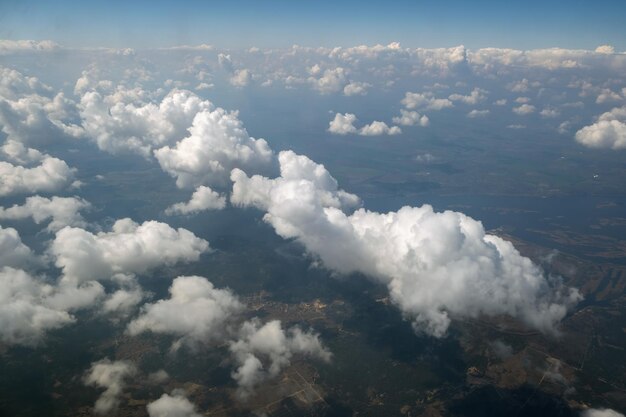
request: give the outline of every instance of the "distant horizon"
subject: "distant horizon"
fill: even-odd
[[[103,44],[99,44],[78,46],[66,44],[53,39],[18,39],[0,38],[0,51],[7,48],[6,42],[15,42],[15,50],[28,48],[19,47],[20,43],[32,43],[38,45],[47,43],[54,48],[81,51],[121,50],[128,49],[139,51],[173,50],[177,49],[220,50],[240,51],[244,52],[256,48],[260,50],[284,50],[296,47],[315,49],[321,48],[325,49],[366,47],[371,48],[380,46],[389,47],[393,44],[398,44],[400,49],[428,50],[449,49],[462,47],[470,51],[486,50],[490,49],[499,50],[508,50],[525,52],[532,51],[555,50],[580,51],[608,54],[626,54],[626,48],[621,49],[610,43],[604,43],[589,47],[570,48],[557,45],[524,49],[509,47],[488,45],[473,47],[462,43],[438,46],[406,45],[398,41],[384,42],[350,44],[320,45],[294,43],[290,45],[272,46],[264,46],[252,44],[245,46],[228,47],[215,43],[207,42],[138,47],[129,45],[123,45],[115,46]],[[601,47],[610,47],[615,50],[611,52],[600,51]],[[46,48],[29,48],[35,51],[44,51]]]

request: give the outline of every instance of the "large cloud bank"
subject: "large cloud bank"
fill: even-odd
[[[281,237],[299,240],[313,256],[322,260],[325,266],[341,273],[361,272],[385,284],[389,290],[390,297],[413,322],[415,328],[436,336],[444,336],[450,323],[450,316],[471,317],[506,314],[519,318],[530,326],[546,332],[554,331],[557,323],[580,297],[577,291],[561,287],[546,277],[541,269],[519,253],[512,244],[496,236],[486,234],[481,223],[457,212],[435,213],[431,206],[404,207],[396,212],[380,213],[360,209],[350,214],[344,213],[358,201],[357,197],[339,189],[336,182],[323,166],[291,151],[284,151],[279,154],[281,176],[273,179],[258,176],[248,177],[242,170],[234,170],[231,176],[234,183],[231,202],[241,206],[254,206],[266,212],[264,218]]]

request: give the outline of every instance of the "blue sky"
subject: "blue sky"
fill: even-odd
[[[4,1],[0,2],[0,37],[7,39],[51,39],[68,46],[153,47],[206,43],[227,47],[277,47],[298,44],[312,46],[343,46],[399,41],[403,46],[440,47],[463,44],[471,48],[491,46],[524,49],[559,46],[559,47],[592,49],[599,44],[613,44],[617,50],[626,50],[626,2],[622,0],[530,0],[513,2],[478,0],[349,1],[289,1],[283,0],[261,1],[107,1],[86,2],[79,4],[75,1]]]

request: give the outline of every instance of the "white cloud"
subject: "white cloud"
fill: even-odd
[[[0,55],[4,55],[22,52],[44,52],[55,51],[61,48],[57,43],[50,40],[37,41],[31,40],[10,40],[4,39],[0,41]]]
[[[332,356],[321,343],[317,334],[303,331],[298,327],[292,327],[286,333],[283,329],[279,320],[273,320],[263,325],[257,320],[251,320],[244,323],[241,327],[238,340],[231,342],[230,349],[239,367],[232,375],[239,385],[238,395],[242,398],[246,398],[258,384],[268,378],[276,377],[282,369],[289,365],[291,358],[295,355],[303,355],[319,359],[328,362]]]
[[[586,409],[588,410],[584,410],[581,414],[582,417],[624,417],[624,414],[623,414],[611,409]]]
[[[193,194],[189,202],[176,203],[166,209],[165,213],[169,215],[180,214],[180,215],[193,214],[206,210],[220,210],[226,207],[226,198],[214,191],[209,187],[203,186],[199,186]]]
[[[596,100],[596,104],[601,104],[613,102],[620,102],[624,100],[623,96],[615,92],[610,89],[606,88],[607,89],[602,89]]]
[[[208,242],[195,236],[192,232],[182,228],[174,229],[167,224],[154,221],[147,221],[140,225],[127,218],[115,221],[111,232],[102,232],[94,234],[80,228],[66,227],[58,231],[49,249],[55,260],[55,265],[63,270],[63,282],[78,283],[93,280],[109,279],[114,275],[120,273],[140,274],[161,265],[172,265],[179,262],[196,261],[201,254],[209,250]]]
[[[362,95],[366,95],[368,90],[371,86],[371,84],[364,82],[356,82],[352,81],[344,87],[343,91],[346,96]]]
[[[577,131],[574,138],[580,143],[588,147],[595,148],[608,148],[617,150],[626,148],[626,107],[615,108],[609,112],[602,114],[595,123],[584,127]]]
[[[73,181],[75,169],[70,168],[64,161],[47,155],[43,155],[40,165],[30,168],[19,165],[14,165],[8,162],[0,161],[0,196],[22,193],[53,192],[61,189],[67,186]]]
[[[50,219],[51,220],[47,227],[47,231],[56,231],[66,226],[73,226],[84,227],[86,224],[79,212],[90,207],[89,202],[77,197],[57,197],[47,198],[39,196],[32,196],[27,198],[23,205],[14,205],[8,208],[0,207],[0,219],[4,219],[17,220],[32,217],[35,223],[39,224]]]
[[[603,54],[613,54],[615,53],[615,49],[613,46],[609,45],[599,45],[595,50],[596,53]]]
[[[470,118],[480,118],[485,117],[490,114],[490,111],[488,110],[482,110],[474,109],[467,113],[467,117]]]
[[[86,385],[93,386],[105,389],[96,402],[94,408],[94,412],[99,415],[110,415],[118,408],[123,391],[127,384],[127,379],[137,374],[136,366],[132,362],[126,361],[115,361],[113,362],[108,359],[104,359],[93,363],[91,367],[85,376],[84,381]]]
[[[535,112],[536,111],[536,107],[532,105],[526,104],[521,104],[523,105],[514,108],[511,110],[515,113],[522,116],[531,114]]]
[[[33,346],[39,344],[47,331],[59,328],[74,322],[74,318],[66,312],[46,305],[46,298],[52,288],[34,278],[25,271],[4,266],[0,270],[0,342],[11,345],[16,344],[28,346]]]
[[[516,82],[510,83],[507,87],[511,92],[520,93],[528,92],[530,83],[528,79],[525,78],[521,80]]]
[[[530,326],[547,332],[552,331],[571,305],[579,299],[578,292],[552,285],[539,267],[523,256],[508,241],[485,233],[482,224],[460,213],[449,211],[437,214],[430,206],[404,207],[397,212],[377,213],[361,209],[348,216],[342,211],[358,201],[357,197],[338,190],[336,182],[324,168],[305,157],[286,151],[280,153],[281,177],[272,179],[256,176],[249,178],[241,170],[234,170],[231,177],[234,183],[231,202],[238,205],[255,206],[266,212],[264,220],[273,226],[280,236],[300,241],[309,253],[323,261],[325,266],[340,273],[361,272],[387,285],[391,298],[414,323],[415,328],[436,336],[444,335],[450,323],[450,316],[476,317],[482,314],[493,315],[506,314],[519,318]]]
[[[6,266],[15,267],[21,267],[25,268],[35,261],[35,257],[30,248],[23,243],[17,230],[13,228],[4,228],[0,225],[0,267]]]
[[[479,88],[474,88],[470,94],[470,95],[453,94],[448,97],[452,101],[457,101],[461,102],[465,104],[474,105],[479,103],[485,100],[486,98],[487,91]]]
[[[437,110],[441,110],[446,108],[453,107],[452,101],[446,98],[435,98],[432,92],[418,93],[407,92],[401,102],[407,109],[418,109]]]
[[[394,135],[402,134],[402,132],[400,128],[396,126],[389,127],[385,122],[379,121],[374,121],[369,124],[362,127],[359,131],[359,135],[366,136]]]
[[[228,112],[221,108],[217,108],[213,111],[205,110],[197,113],[189,130],[189,135],[172,146],[166,146],[154,151],[155,156],[164,171],[175,177],[177,186],[184,188],[201,185],[226,185],[230,171],[235,167],[243,167],[256,172],[266,170],[273,160],[273,153],[264,139],[256,139],[249,136],[238,116],[238,112]]]
[[[318,78],[310,77],[309,80],[312,84],[314,88],[322,94],[328,94],[337,92],[343,89],[347,82],[346,70],[340,66],[335,68],[325,70],[322,77]]]
[[[107,314],[120,315],[124,317],[126,316],[144,299],[145,295],[141,288],[135,284],[131,284],[131,287],[127,289],[123,288],[117,290],[108,296],[106,300],[104,300],[102,307],[102,311]]]
[[[560,116],[560,112],[556,109],[552,107],[546,107],[539,113],[541,117],[546,118],[556,118],[556,117]]]
[[[174,89],[157,104],[151,102],[145,103],[142,100],[146,93],[142,91],[136,91],[119,89],[109,96],[104,96],[95,91],[85,93],[81,99],[81,110],[82,124],[89,138],[95,142],[100,149],[111,153],[132,152],[148,157],[153,149],[174,143],[185,136],[189,127],[198,113],[204,111],[211,111],[214,107],[210,101],[203,100],[190,91]]]
[[[357,133],[357,129],[354,125],[357,119],[355,115],[350,113],[340,114],[342,113],[336,113],[334,118],[329,124],[328,131],[333,134],[343,135]]]
[[[425,115],[421,115],[415,111],[408,111],[404,109],[400,109],[401,115],[393,118],[391,122],[404,126],[409,126],[418,125],[424,127],[428,126],[430,123],[429,118]]]
[[[22,143],[15,140],[7,140],[0,149],[5,159],[20,165],[26,165],[40,161],[44,156],[41,152],[35,149],[25,147]]]
[[[169,290],[171,298],[144,305],[141,314],[128,325],[128,334],[135,335],[146,331],[175,335],[178,339],[172,349],[176,349],[184,344],[192,348],[197,348],[203,344],[223,339],[228,333],[227,327],[234,317],[243,310],[243,306],[229,289],[217,289],[206,278],[195,276],[181,276],[174,280]]]
[[[202,417],[196,410],[196,407],[181,393],[173,393],[174,395],[163,394],[158,400],[152,402],[147,405],[147,412],[150,417]]]
[[[249,69],[239,69],[234,72],[229,81],[231,85],[240,88],[247,86],[250,82],[252,78]]]

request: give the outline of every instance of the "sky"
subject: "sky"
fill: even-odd
[[[22,1],[2,0],[0,4],[0,38],[41,40],[50,39],[70,47],[126,47],[145,48],[204,43],[232,48],[247,47],[282,47],[297,44],[308,46],[350,46],[358,44],[387,44],[395,40],[408,47],[447,47],[462,44],[469,48],[498,47],[529,49],[552,47],[592,49],[601,44],[612,44],[619,50],[626,50],[626,2],[618,0],[561,0],[512,2],[484,0],[471,1],[457,0],[436,1],[430,0],[353,1],[294,1],[278,0],[262,1],[246,0],[224,1],[94,1],[90,2],[26,0]]]

